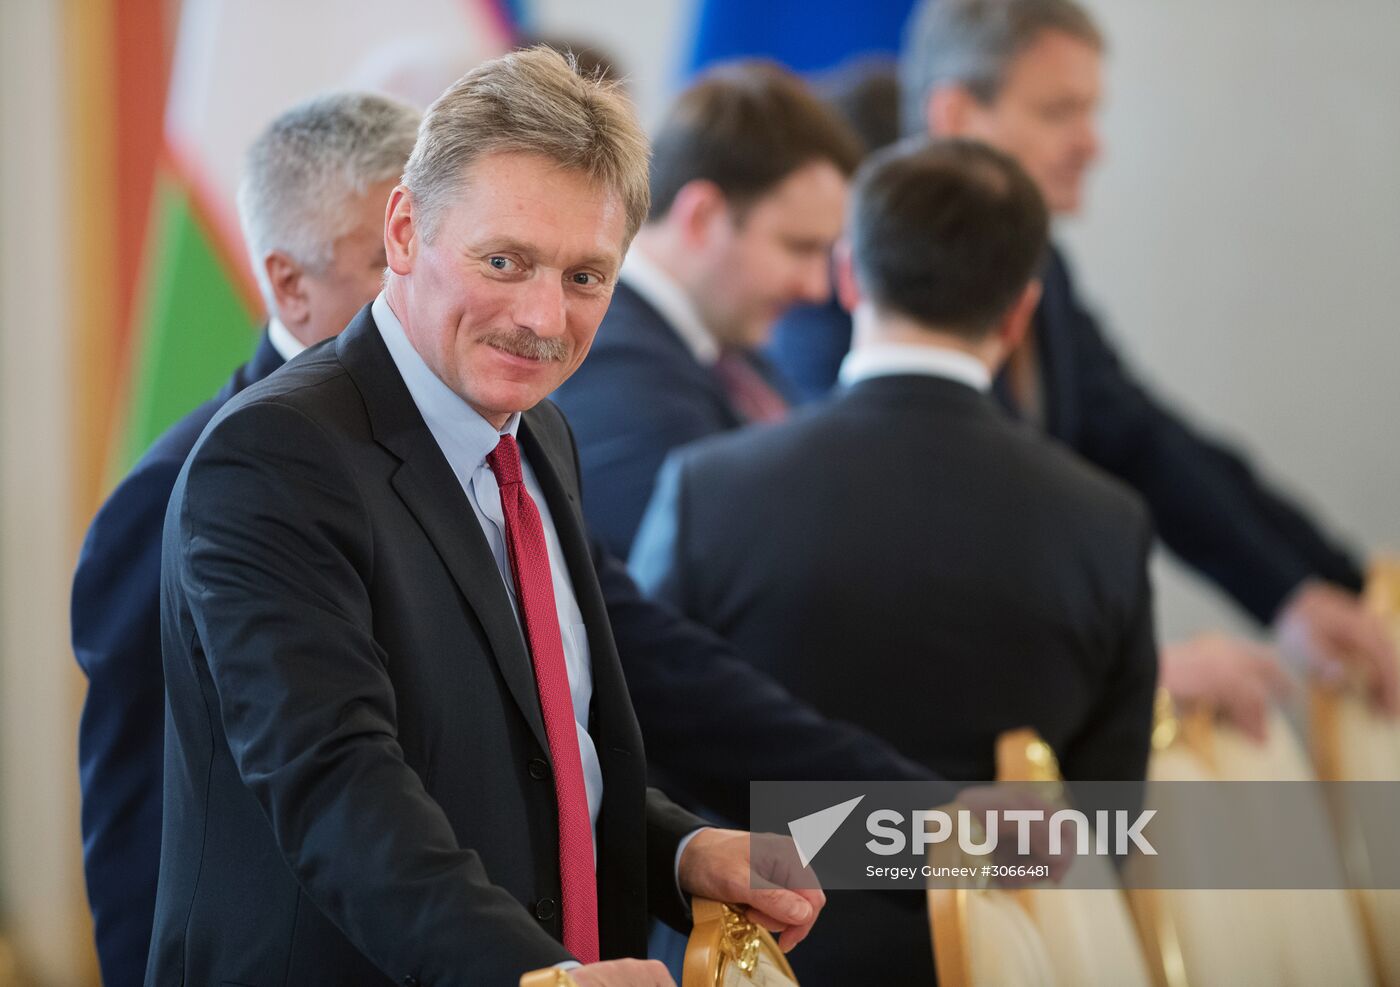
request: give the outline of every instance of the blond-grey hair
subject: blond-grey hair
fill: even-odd
[[[504,152],[539,154],[619,194],[626,213],[625,249],[649,211],[648,143],[631,104],[617,83],[579,73],[575,59],[541,45],[501,56],[473,69],[446,90],[426,111],[402,181],[413,198],[416,226],[429,243],[435,236],[445,211],[464,188],[470,166],[487,155]]]
[[[269,311],[276,311],[264,260],[271,251],[282,251],[313,272],[323,272],[332,261],[334,241],[348,231],[353,215],[346,207],[348,200],[365,194],[373,184],[399,178],[412,150],[421,116],[415,109],[377,94],[342,92],[320,96],[297,105],[278,116],[250,146],[237,195],[238,210],[252,266]]]

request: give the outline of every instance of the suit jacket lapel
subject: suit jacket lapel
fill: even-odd
[[[708,393],[728,427],[737,428],[744,424],[743,418],[734,408],[727,393],[711,368],[699,362],[691,349],[675,328],[654,306],[623,281],[615,291],[612,308],[618,308],[618,296],[622,296],[624,306],[629,303],[637,306],[642,319],[651,322],[655,333],[672,352],[676,367],[685,366],[699,389]]]
[[[1081,409],[1075,398],[1080,391],[1075,387],[1076,365],[1075,315],[1067,270],[1059,253],[1052,247],[1050,259],[1042,275],[1043,295],[1035,315],[1033,329],[1037,334],[1045,410],[1046,432],[1069,444],[1075,444],[1080,423]]]
[[[543,750],[549,749],[539,705],[537,689],[529,654],[494,558],[463,490],[419,413],[382,340],[367,305],[336,341],[340,359],[362,394],[376,440],[402,462],[390,481],[400,498],[421,525],[483,628],[504,681]]]

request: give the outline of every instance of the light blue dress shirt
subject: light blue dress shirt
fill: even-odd
[[[372,316],[411,397],[461,485],[489,545],[519,623],[520,613],[505,540],[505,525],[498,484],[485,459],[505,434],[516,437],[521,414],[513,414],[499,431],[492,426],[435,375],[409,341],[400,322],[381,291],[372,304]],[[540,514],[545,535],[588,803],[596,869],[597,853],[597,822],[603,791],[602,771],[595,745],[587,729],[592,692],[591,660],[587,634],[548,504],[522,448],[521,459],[524,483]],[[679,863],[690,842],[702,830],[696,830],[680,840],[672,866],[679,887]],[[566,971],[579,965],[573,960],[556,965]]]
[[[521,414],[513,414],[499,431],[437,377],[411,344],[382,291],[372,304],[372,316],[409,393],[463,489],[489,545],[519,622],[520,613],[505,537],[505,525],[499,487],[486,459],[504,435],[516,436]],[[596,828],[603,790],[602,771],[595,744],[587,728],[592,691],[590,651],[587,634],[550,509],[523,449],[521,455],[525,487],[540,513],[546,541],[590,817],[596,866],[597,852]]]

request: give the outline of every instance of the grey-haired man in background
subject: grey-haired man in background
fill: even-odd
[[[79,736],[85,871],[103,981],[108,984],[139,984],[144,975],[154,907],[160,844],[165,700],[159,634],[160,545],[165,509],[179,469],[205,426],[223,403],[311,345],[339,332],[379,287],[386,262],[382,233],[385,204],[413,147],[420,114],[408,107],[373,94],[343,93],[310,100],[280,115],[252,144],[239,191],[239,210],[252,264],[269,316],[252,358],[238,369],[215,397],[186,416],[159,438],[102,506],[87,532],[75,576],[72,605],[72,638],[77,660],[90,681]]]

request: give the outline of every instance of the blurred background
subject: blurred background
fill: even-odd
[[[0,4],[0,607],[0,985],[21,968],[34,984],[96,983],[81,874],[75,731],[85,685],[68,644],[68,595],[79,541],[100,499],[157,433],[206,397],[249,354],[262,313],[233,216],[233,194],[244,146],[274,114],[312,93],[349,86],[378,89],[424,104],[465,69],[529,34],[593,46],[616,63],[648,124],[695,69],[721,57],[766,53],[808,73],[832,69],[854,55],[895,51],[910,0],[749,0],[3,0]],[[1060,231],[1082,283],[1118,344],[1161,393],[1255,454],[1255,461],[1366,553],[1400,548],[1400,456],[1397,451],[1400,284],[1400,58],[1400,6],[1392,0],[1088,0],[1109,39],[1104,160],[1092,179],[1085,213]],[[1256,633],[1228,603],[1163,557],[1158,564],[1161,633],[1169,638],[1213,627]]]

